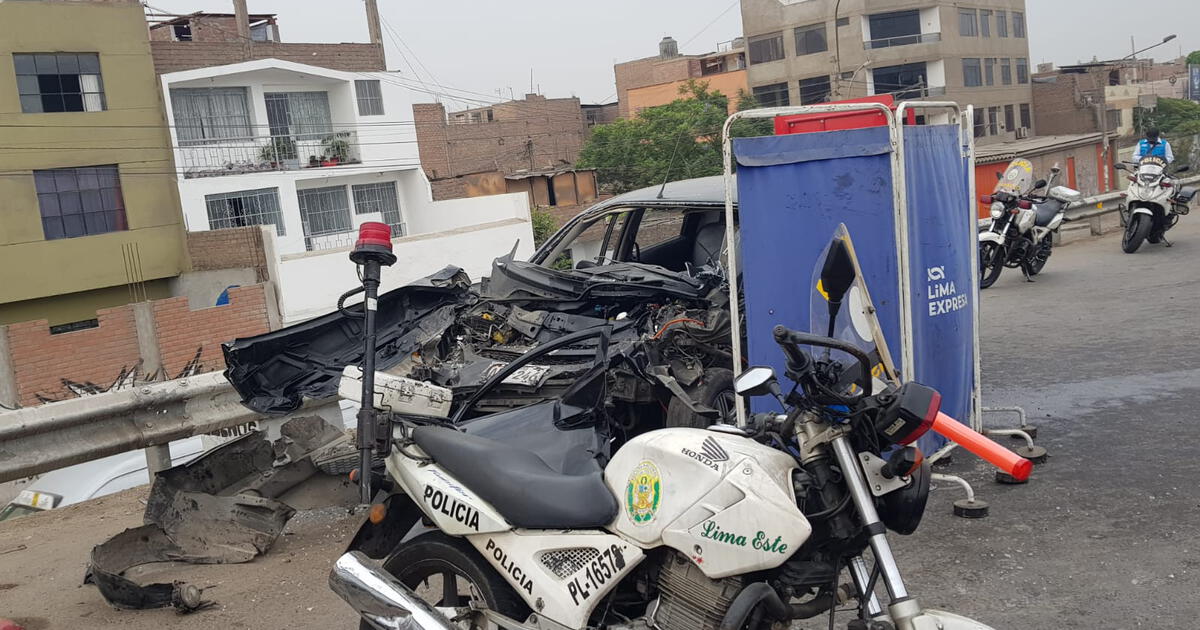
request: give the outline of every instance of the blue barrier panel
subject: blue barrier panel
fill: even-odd
[[[809,330],[810,319],[811,274],[839,224],[845,224],[852,236],[863,274],[893,358],[898,360],[901,324],[899,274],[896,252],[890,141],[887,127],[854,130],[734,139],[734,155],[738,165],[738,204],[748,360],[751,365],[771,365],[783,377],[785,361],[770,332],[777,323],[799,330]],[[757,400],[762,410],[775,408],[771,401]]]
[[[901,289],[888,129],[878,128],[733,140],[738,169],[739,214],[748,362],[755,365],[770,365],[783,373],[784,361],[770,334],[777,323],[801,330],[809,330],[812,271],[839,224],[845,224],[854,244],[860,266],[896,369],[902,370],[905,344],[913,350],[914,378],[941,391],[944,411],[966,423],[970,420],[974,380],[974,304],[972,254],[974,224],[968,206],[968,164],[963,160],[959,126],[953,125],[904,127],[904,146],[912,339],[901,339]],[[919,442],[923,452],[932,453],[946,442],[932,433]],[[770,401],[758,401],[755,410],[772,408]]]
[[[908,243],[912,313],[914,379],[937,389],[942,395],[942,411],[966,424],[970,421],[974,387],[974,274],[971,252],[975,236],[975,220],[969,208],[967,182],[958,125],[906,126],[903,131],[908,220]],[[927,453],[946,442],[939,437],[924,439],[920,447]]]

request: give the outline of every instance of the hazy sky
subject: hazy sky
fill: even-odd
[[[478,0],[452,1],[378,0],[383,19],[389,69],[443,88],[432,88],[476,99],[508,97],[510,88],[518,98],[529,89],[531,68],[535,87],[548,97],[579,96],[585,103],[616,100],[612,63],[657,54],[657,42],[666,34],[675,37],[682,53],[703,53],[741,33],[740,11],[735,0],[532,0],[504,2]],[[1200,0],[1154,0],[1140,9],[1128,0],[1026,0],[1032,64],[1049,61],[1060,64],[1119,57],[1129,54],[1131,34],[1141,49],[1174,32],[1179,38],[1148,53],[1164,60],[1200,47]],[[283,41],[318,42],[367,41],[366,26],[361,0],[249,0],[250,12],[278,13]],[[151,6],[173,14],[197,11],[232,12],[232,0],[148,0]],[[449,110],[477,103],[448,101]]]

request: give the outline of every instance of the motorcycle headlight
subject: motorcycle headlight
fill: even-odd
[[[999,202],[994,202],[990,207],[990,214],[993,219],[997,219],[1003,216],[1005,208],[1003,203]]]

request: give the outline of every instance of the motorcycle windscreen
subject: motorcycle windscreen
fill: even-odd
[[[848,342],[862,350],[871,360],[872,387],[875,394],[899,386],[899,378],[873,304],[846,224],[838,224],[829,243],[817,258],[810,277],[810,332]],[[854,270],[854,280],[843,299],[830,332],[830,297],[821,283],[821,274],[830,251],[837,240],[843,242],[847,247]],[[855,393],[860,367],[857,360],[845,352],[823,348],[811,348],[814,358],[826,356],[840,363],[843,368],[839,383],[845,393]]]
[[[1138,164],[1137,176],[1139,180],[1147,183],[1157,181],[1164,173],[1167,167],[1167,163],[1165,159],[1157,156],[1146,156],[1141,159]]]
[[[1015,195],[1021,195],[1029,191],[1034,183],[1033,166],[1029,160],[1022,158],[1012,160],[997,183],[993,192],[1003,192]]]

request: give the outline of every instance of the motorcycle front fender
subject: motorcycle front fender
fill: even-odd
[[[988,242],[993,242],[999,245],[1004,245],[1004,237],[1000,234],[990,231],[986,231],[979,234],[979,243]]]
[[[1130,211],[1130,215],[1144,214],[1149,216],[1153,216],[1153,212],[1148,208],[1143,206],[1139,206],[1134,208]]]
[[[933,609],[925,609],[922,613],[908,620],[907,629],[905,630],[995,630],[989,626],[966,617],[949,612]]]

